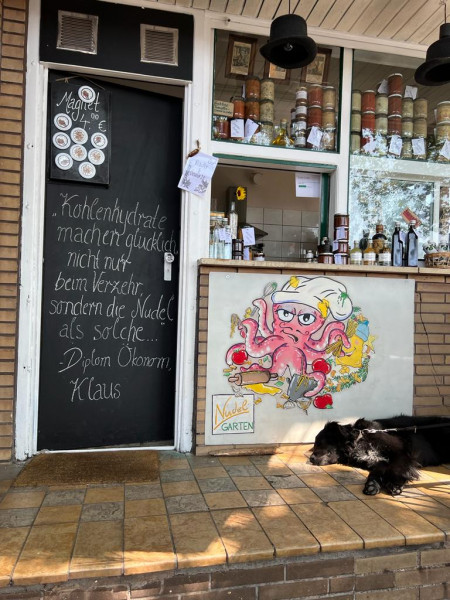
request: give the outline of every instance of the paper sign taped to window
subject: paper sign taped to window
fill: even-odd
[[[255,243],[255,235],[254,228],[252,227],[242,227],[243,242],[244,246],[253,246]]]
[[[296,197],[301,197],[316,198],[320,197],[320,175],[313,173],[296,173],[295,180],[295,187]]]
[[[405,98],[409,98],[416,99],[417,95],[418,88],[414,86],[405,85],[405,91],[404,96]]]

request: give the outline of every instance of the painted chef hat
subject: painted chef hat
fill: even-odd
[[[347,294],[347,289],[343,284],[326,277],[320,277],[310,278],[300,276],[292,278],[284,285],[280,291],[277,291],[272,294],[272,300],[274,304],[287,303],[300,303],[311,307],[321,312],[323,316],[327,316],[328,312],[323,310],[324,306],[328,308],[334,319],[341,321],[347,319],[352,313],[352,304],[351,300]]]

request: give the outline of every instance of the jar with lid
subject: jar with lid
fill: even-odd
[[[414,116],[414,103],[412,98],[407,97],[402,99],[402,117],[404,118],[408,118],[412,119]]]
[[[262,243],[257,243],[253,251],[253,260],[258,261],[265,261],[264,244]]]
[[[388,115],[388,98],[387,94],[377,94],[376,96],[375,109],[375,113],[381,115]]]
[[[314,84],[309,86],[308,93],[308,106],[317,106],[322,107],[323,103],[323,89],[322,85],[318,84]]]
[[[274,100],[264,99],[266,100],[261,100],[260,105],[260,120],[265,122],[269,122],[273,123],[274,119]]]
[[[296,92],[295,99],[296,97],[296,102],[301,100],[303,101],[307,101],[308,97],[308,92],[306,87],[299,87]]]
[[[233,118],[236,119],[244,119],[245,117],[245,103],[243,97],[237,96],[233,97],[232,101],[233,105]]]
[[[336,106],[336,88],[332,86],[323,86],[323,109],[330,109],[335,110]]]
[[[221,116],[213,115],[213,133],[214,139],[228,139],[230,134],[230,130],[229,121],[226,116]]]
[[[247,100],[253,99],[258,100],[260,99],[261,87],[261,82],[259,77],[255,76],[247,76],[245,83],[245,95]]]
[[[362,108],[362,95],[360,90],[356,89],[352,90],[352,111],[358,111],[360,112]]]
[[[366,90],[362,93],[361,100],[361,108],[362,112],[370,111],[375,113],[376,105],[376,96],[374,90]]]
[[[266,78],[261,80],[261,86],[260,99],[263,100],[270,100],[274,101],[275,90],[274,81],[270,79]]]
[[[245,117],[246,119],[250,119],[254,121],[259,121],[260,117],[260,105],[258,100],[247,100],[245,103]]]
[[[388,97],[388,114],[402,116],[402,95],[400,94],[393,94],[389,96]]]
[[[388,82],[388,88],[389,94],[398,94],[403,95],[403,75],[400,73],[394,73],[389,75],[387,80]]]

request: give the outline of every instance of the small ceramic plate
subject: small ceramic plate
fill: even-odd
[[[71,143],[69,136],[66,133],[62,132],[58,132],[54,134],[53,139],[53,145],[62,150],[63,150],[69,147]]]
[[[78,91],[78,95],[80,99],[84,102],[88,103],[92,102],[95,98],[96,95],[94,90],[90,86],[84,85],[86,86],[81,86]]]
[[[105,156],[102,150],[96,148],[92,148],[89,152],[88,154],[88,158],[91,163],[95,165],[102,165],[105,160]]]
[[[94,165],[93,165],[89,162],[84,162],[80,164],[78,169],[81,176],[86,179],[90,179],[94,177],[96,173],[96,170]]]
[[[77,161],[82,161],[86,159],[87,155],[87,151],[85,147],[79,144],[74,144],[70,149],[70,154],[73,159]]]
[[[79,127],[77,127],[72,130],[70,135],[71,135],[72,140],[77,144],[84,144],[88,140],[88,136],[87,132],[83,129]]]
[[[98,149],[103,149],[107,146],[108,142],[107,138],[104,134],[100,132],[95,132],[91,137],[91,142],[94,147]]]
[[[56,166],[62,170],[69,170],[72,166],[73,165],[73,161],[70,155],[66,153],[58,153],[55,158],[55,162]]]
[[[66,131],[70,129],[72,125],[72,121],[71,119],[67,114],[63,113],[58,113],[54,118],[54,123],[57,128],[62,131]]]

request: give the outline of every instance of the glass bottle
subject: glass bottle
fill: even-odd
[[[229,225],[231,229],[231,233],[232,239],[237,239],[238,223],[238,215],[236,211],[236,206],[235,201],[231,201],[230,204],[230,209],[228,215],[228,219]]]
[[[226,259],[232,259],[232,238],[230,225],[226,224],[225,224],[224,230],[225,228],[224,250],[224,254],[223,258]]]
[[[216,218],[214,217],[210,217],[210,224],[209,245],[209,257],[212,258],[216,258],[216,251],[214,235],[214,231],[216,222]]]
[[[392,259],[391,257],[392,266],[403,266],[403,254],[404,246],[402,236],[400,229],[400,223],[396,221],[394,231],[392,237],[391,251]]]
[[[408,231],[406,235],[406,247],[405,260],[406,266],[413,267],[418,267],[418,238],[417,234],[414,229],[416,222],[415,220],[411,220]]]
[[[220,259],[224,258],[224,242],[221,233],[222,228],[223,224],[222,219],[217,219],[214,228],[213,236],[215,249],[215,258]]]
[[[293,140],[289,137],[288,133],[287,124],[287,119],[281,119],[279,133],[272,142],[272,145],[283,146],[293,146],[294,144]]]
[[[363,263],[363,256],[362,251],[357,240],[354,240],[354,246],[350,252],[350,264],[357,265],[362,265]]]
[[[390,266],[391,264],[391,251],[389,242],[385,242],[384,246],[382,250],[378,255],[378,264],[381,266]]]
[[[376,264],[376,254],[374,249],[372,245],[372,241],[369,233],[368,239],[367,246],[363,252],[363,264],[365,265],[372,266]]]
[[[377,256],[382,252],[384,246],[387,239],[386,235],[384,233],[384,226],[380,223],[376,225],[376,232],[374,236],[373,234],[372,241],[372,245],[374,249]]]
[[[363,230],[363,236],[360,241],[359,244],[360,249],[364,252],[368,245],[369,240],[370,232],[369,230]]]

